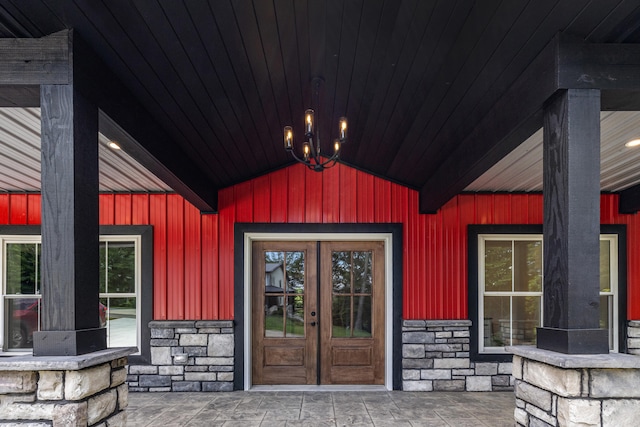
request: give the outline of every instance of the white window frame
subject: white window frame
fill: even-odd
[[[610,292],[604,292],[600,291],[600,296],[612,296],[612,302],[609,308],[609,316],[610,330],[613,334],[609,336],[609,343],[610,351],[615,353],[619,352],[619,280],[618,273],[619,269],[618,238],[618,234],[600,234],[600,240],[609,240],[610,256],[609,266],[610,276]]]
[[[0,287],[0,353],[5,351],[16,352],[31,352],[31,349],[24,349],[6,350],[4,339],[8,335],[7,326],[5,321],[6,309],[6,301],[10,299],[26,298],[41,299],[41,293],[27,294],[20,296],[22,294],[7,294],[7,277],[6,266],[7,244],[37,244],[41,245],[41,237],[38,235],[2,235],[0,238],[0,267],[2,283]],[[38,323],[40,320],[40,312],[38,312]]]
[[[478,296],[477,300],[478,350],[478,354],[507,354],[505,347],[484,347],[484,296],[539,296],[541,300],[540,313],[540,326],[544,319],[543,287],[540,292],[525,292],[511,291],[485,292],[485,241],[541,241],[544,254],[543,234],[517,234],[487,233],[478,235],[477,243],[478,247]],[[619,352],[619,328],[618,321],[619,317],[618,306],[619,293],[618,288],[618,234],[600,234],[600,240],[609,240],[610,256],[610,292],[600,292],[600,296],[613,296],[609,311],[609,346],[611,352]],[[544,284],[543,270],[541,275],[542,287]],[[510,322],[513,322],[513,314],[511,310],[510,315]],[[513,326],[509,329],[513,332]]]
[[[5,352],[13,355],[21,353],[31,353],[32,349],[7,349],[4,340],[7,333],[6,328],[5,309],[7,299],[14,299],[19,297],[15,294],[7,295],[6,260],[7,251],[6,250],[7,244],[23,244],[36,243],[41,245],[41,235],[37,234],[32,235],[26,234],[11,234],[9,235],[0,235],[0,269],[1,273],[0,278],[2,281],[0,288],[0,354]],[[141,312],[142,303],[141,292],[142,287],[141,283],[142,275],[142,236],[135,234],[104,234],[99,237],[99,242],[134,242],[135,250],[135,293],[100,293],[99,298],[136,297],[136,343],[138,350],[135,355],[140,354],[141,344],[141,323],[142,319]],[[41,299],[41,294],[37,293],[32,296],[28,295],[30,297]],[[106,326],[109,327],[109,321]]]
[[[135,270],[134,284],[135,288],[135,293],[115,293],[107,292],[99,294],[99,298],[136,298],[136,346],[139,350],[134,355],[140,355],[141,343],[141,276],[142,272],[141,251],[141,235],[101,235],[99,239],[100,243],[105,242],[134,242]],[[110,331],[110,322],[107,322],[107,337],[109,337]],[[108,275],[108,270],[104,273]],[[107,316],[109,311],[108,309]]]

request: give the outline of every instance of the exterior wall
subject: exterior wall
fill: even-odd
[[[151,332],[151,365],[129,365],[127,379],[130,391],[157,392],[177,391],[182,392],[221,391],[233,391],[234,374],[234,330],[232,321],[152,321],[149,325]]]
[[[402,390],[407,391],[501,391],[513,389],[512,362],[471,362],[469,353],[471,320],[405,320],[403,324],[402,351]]]
[[[154,229],[154,320],[233,320],[233,231],[235,222],[290,223],[355,223],[394,222],[403,224],[403,319],[467,319],[467,224],[542,224],[542,196],[538,194],[463,194],[451,200],[435,215],[418,215],[418,192],[341,165],[319,174],[295,165],[220,191],[219,214],[202,215],[180,196],[171,194],[104,194],[100,196],[100,222],[104,225],[152,225]],[[618,215],[618,195],[601,195],[601,220],[603,224],[627,224],[628,284],[628,319],[640,319],[640,215]],[[40,224],[40,197],[36,194],[1,194],[0,199],[0,224]]]
[[[212,338],[207,326],[195,321],[229,321],[233,320],[234,227],[237,223],[401,223],[403,227],[403,317],[406,328],[417,328],[410,320],[426,326],[404,332],[420,332],[443,342],[403,342],[411,356],[403,357],[403,380],[407,388],[460,389],[498,389],[507,388],[508,365],[472,363],[468,358],[468,326],[459,326],[460,321],[468,322],[467,289],[467,224],[540,224],[542,220],[542,196],[538,194],[462,194],[453,199],[434,215],[418,214],[418,192],[342,165],[317,174],[298,164],[244,183],[221,190],[219,196],[219,213],[202,215],[178,194],[100,194],[100,224],[105,225],[152,225],[154,236],[154,321],[159,322],[152,327],[156,334],[168,334],[173,327],[173,338],[152,337],[153,357],[151,366],[130,366],[128,381],[134,390],[164,390],[224,388],[234,380],[228,360],[209,363],[204,359],[214,357],[180,341],[183,335],[206,335],[207,342]],[[618,213],[617,195],[601,195],[601,223],[627,225],[627,265],[628,319],[640,319],[640,215],[623,215]],[[0,194],[0,224],[40,225],[40,196],[36,194]],[[638,352],[640,335],[637,321],[629,324],[629,352]],[[430,344],[461,344],[455,340],[466,341],[467,348],[460,351],[431,351]],[[181,351],[187,354],[187,365],[175,364],[175,355]],[[424,356],[416,356],[414,344],[424,344]],[[173,321],[189,321],[191,326],[172,327]],[[452,322],[447,325],[430,322],[444,319]],[[439,374],[448,378],[432,378]],[[205,338],[193,338],[199,342]]]

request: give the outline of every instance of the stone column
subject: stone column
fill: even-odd
[[[640,412],[640,357],[624,354],[569,355],[528,347],[523,346],[507,348],[513,354],[513,374],[515,381],[516,408],[514,412],[517,427],[534,426],[626,426],[637,425],[637,417]]]

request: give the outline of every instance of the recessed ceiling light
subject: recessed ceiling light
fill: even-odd
[[[110,141],[108,144],[109,147],[115,150],[120,150],[120,146],[115,142],[114,141]]]
[[[633,139],[635,140],[631,140],[626,143],[625,142],[625,147],[629,147],[628,148],[640,146],[640,139]]]

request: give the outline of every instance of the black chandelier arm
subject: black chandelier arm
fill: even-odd
[[[321,161],[321,157],[317,155],[310,156],[309,159],[306,160],[297,156],[294,150],[291,150],[291,153],[295,160],[304,165],[311,170],[317,171],[321,171],[326,168],[334,166],[338,162],[339,156],[339,151],[335,152],[332,156],[328,158],[323,162]]]
[[[306,163],[306,161],[305,160],[301,158],[296,155],[294,150],[290,150],[290,152],[296,161],[297,161],[301,163]]]
[[[319,162],[317,161],[321,158],[319,156],[316,158],[315,159],[318,164],[323,168],[330,163],[333,162],[333,164],[337,163],[337,162],[339,158],[339,152],[335,152],[331,157],[327,158],[327,160],[323,162]]]

